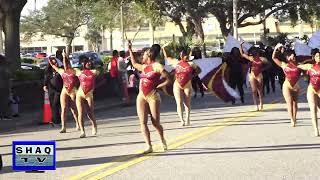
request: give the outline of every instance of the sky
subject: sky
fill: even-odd
[[[28,0],[26,5],[24,7],[22,11],[22,15],[24,16],[29,14],[29,10],[30,11],[34,10],[35,0]],[[39,9],[47,4],[48,0],[36,0],[36,8]]]

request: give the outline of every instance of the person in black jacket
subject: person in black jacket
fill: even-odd
[[[49,65],[45,71],[44,84],[44,88],[43,86],[44,91],[48,92],[50,104],[52,111],[52,122],[55,124],[59,124],[61,123],[60,106],[60,94],[63,86],[63,82],[61,76],[50,66]],[[55,59],[51,61],[57,66],[59,65]]]
[[[198,75],[194,76],[193,76],[192,80],[191,83],[192,81],[192,86],[194,93],[194,98],[196,98],[198,90],[198,88],[199,88],[201,95],[201,97],[204,97],[204,90],[203,83]],[[202,59],[201,50],[200,48],[196,47],[192,50],[192,54],[194,57],[194,59]]]
[[[230,55],[226,62],[229,68],[229,73],[230,85],[234,90],[237,86],[237,88],[240,94],[242,104],[243,102],[244,104],[244,93],[243,86],[244,82],[242,68],[242,64],[244,63],[242,57],[241,57],[239,48],[235,47],[233,48],[232,49]]]

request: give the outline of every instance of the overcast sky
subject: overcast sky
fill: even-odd
[[[28,0],[26,5],[24,7],[22,11],[22,15],[28,15],[29,11],[32,10],[30,11],[34,10],[35,0]],[[36,8],[39,9],[47,4],[48,0],[36,0]]]

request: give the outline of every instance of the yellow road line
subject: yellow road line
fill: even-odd
[[[239,113],[239,115],[235,117],[231,117],[226,119],[221,122],[207,125],[207,126],[192,132],[187,133],[183,135],[179,136],[172,140],[168,141],[169,149],[174,149],[183,145],[190,142],[212,133],[226,127],[249,118],[254,116],[256,114],[264,111],[256,111],[258,112],[243,113]],[[138,163],[146,160],[155,155],[153,154],[145,155],[141,155],[142,151],[141,150],[130,156],[125,156],[111,161],[114,161],[105,163],[93,168],[89,169],[89,170],[69,178],[66,180],[78,180],[86,177],[94,173],[99,171],[110,167],[116,164],[116,162],[121,162],[128,161],[125,163],[120,165],[106,171],[95,176],[89,179],[100,179],[115,173],[119,171],[127,168]],[[277,100],[270,103],[272,104],[265,109],[271,109],[275,104],[281,100]],[[156,151],[160,150],[160,144],[154,146],[154,150]],[[305,93],[304,90],[301,95]],[[237,117],[247,115],[244,117]]]
[[[228,126],[232,125],[249,118],[263,111],[258,111],[254,112],[246,113],[241,113],[238,117],[234,117],[228,118],[218,124],[220,125],[218,127],[216,123],[215,124],[211,124],[206,127],[200,129],[177,138],[173,141],[176,143],[169,143],[169,149],[174,149],[205,136],[217,131]],[[135,158],[127,162],[113,168],[109,169],[108,170],[90,178],[89,180],[97,180],[102,179],[115,173],[134,165],[144,161],[156,155],[156,154],[152,153],[152,154]],[[266,109],[271,109],[276,104],[273,104],[268,106],[267,107]],[[237,118],[242,115],[245,114],[248,116]],[[177,139],[181,139],[182,140],[177,140]]]

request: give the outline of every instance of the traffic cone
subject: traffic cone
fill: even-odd
[[[43,114],[43,122],[41,123],[46,124],[52,123],[52,113],[51,109],[50,104],[48,93],[49,92],[45,92],[44,95],[44,99]]]

